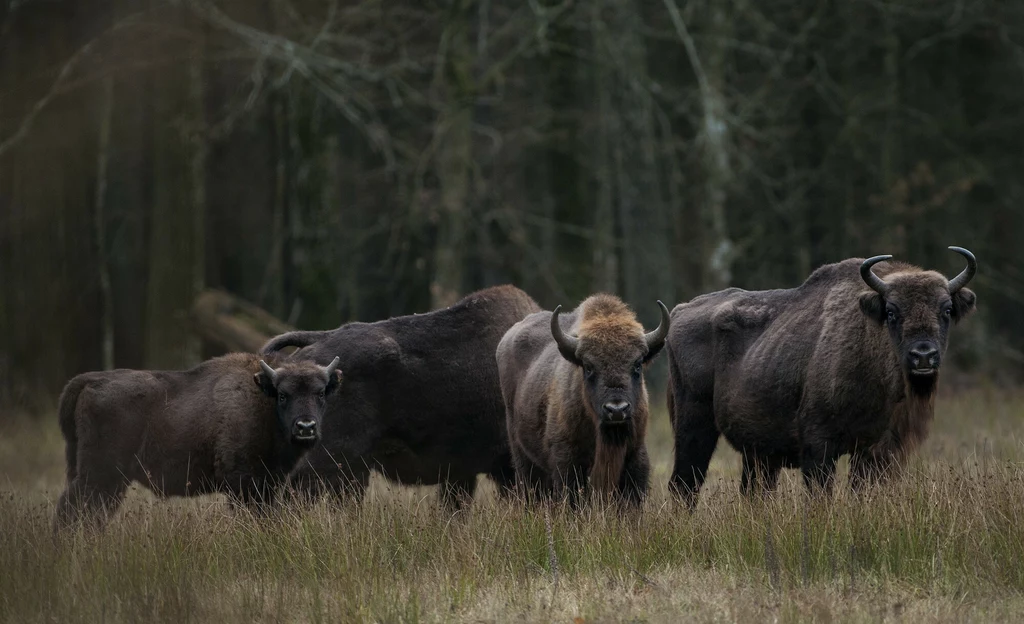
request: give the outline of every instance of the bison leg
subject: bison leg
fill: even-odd
[[[715,424],[712,403],[703,401],[685,400],[677,403],[673,401],[673,407],[676,411],[673,421],[675,438],[675,462],[669,485],[671,490],[692,509],[695,505],[699,491],[705,480],[708,467],[720,434]]]
[[[336,458],[319,446],[290,474],[289,487],[286,493],[286,500],[309,504],[325,493],[329,493],[339,500],[350,499],[361,501],[370,481],[370,469],[363,463],[350,463],[347,458],[340,456]]]
[[[301,470],[294,473],[289,477],[288,486],[285,491],[284,496],[285,501],[290,504],[306,505],[310,505],[314,503],[324,491],[324,480],[312,470]]]
[[[864,451],[851,454],[850,469],[850,485],[853,490],[858,491],[884,482],[898,470],[900,465],[899,459],[893,453],[874,451]]]
[[[80,476],[75,478],[67,487],[58,500],[54,524],[55,531],[68,527],[81,521],[87,521],[99,528],[103,527],[122,502],[128,485],[121,475],[107,479],[94,479],[87,481]]]
[[[628,453],[623,468],[623,472],[618,487],[620,495],[623,501],[634,507],[639,507],[649,491],[650,462],[646,448],[642,446]]]
[[[358,473],[334,473],[326,477],[322,477],[311,471],[306,471],[300,474],[293,474],[289,482],[289,487],[286,491],[286,500],[296,502],[300,504],[311,504],[324,494],[328,494],[337,502],[345,500],[351,500],[357,503],[361,502],[369,485],[370,477],[370,470],[365,470]]]
[[[453,512],[457,512],[465,506],[471,505],[477,483],[476,476],[473,475],[467,478],[459,479],[449,478],[442,481],[439,485],[439,489],[438,493],[441,505],[447,510]]]
[[[805,443],[802,448],[801,455],[801,470],[805,485],[812,494],[824,493],[831,493],[834,480],[839,454],[825,445],[814,445]]]
[[[510,453],[505,453],[495,463],[488,475],[496,484],[500,496],[507,499],[515,493],[516,487],[516,476],[513,461]]]
[[[511,454],[515,473],[514,482],[519,494],[526,504],[535,504],[551,495],[552,481],[548,472],[534,462],[521,450],[513,449]]]
[[[265,515],[268,510],[274,503],[274,497],[281,481],[270,477],[240,473],[233,475],[227,475],[220,490],[228,496],[229,503],[234,510],[242,506],[255,515]]]
[[[571,509],[576,510],[580,509],[586,493],[586,487],[588,476],[587,471],[583,466],[571,464],[555,471],[553,482],[554,495],[557,499],[566,501]]]
[[[743,454],[743,462],[741,484],[741,494],[748,496],[756,496],[770,493],[775,489],[781,469],[780,463],[750,450],[745,450]]]

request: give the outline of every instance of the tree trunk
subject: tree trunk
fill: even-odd
[[[113,110],[113,77],[107,77],[102,81],[98,140],[94,224],[95,241],[97,249],[97,269],[100,294],[100,321],[101,329],[102,365],[104,370],[110,370],[115,367],[114,348],[115,339],[113,318],[114,309],[108,246],[106,233],[107,229],[106,208],[110,155],[111,121]]]
[[[593,286],[594,291],[618,292],[618,258],[616,246],[614,172],[611,154],[612,135],[615,124],[611,91],[615,75],[609,75],[608,63],[593,63],[594,89],[597,104],[596,115],[597,132],[593,133],[592,146],[596,159],[592,170],[597,186],[594,215],[593,269],[594,273]],[[590,25],[594,59],[602,59],[608,47],[608,34],[601,17],[602,2],[594,2],[591,6]]]
[[[161,72],[155,89],[154,194],[150,226],[146,361],[149,368],[184,368],[198,361],[201,355],[199,342],[188,326],[188,310],[199,286],[203,285],[203,233],[205,224],[203,171],[206,153],[203,122],[204,118],[199,73],[202,69],[184,62]],[[189,44],[191,48],[180,52],[194,64],[201,64],[201,45]]]
[[[444,61],[439,87],[443,94],[442,107],[434,131],[437,144],[436,169],[440,193],[437,221],[437,234],[434,253],[434,270],[430,285],[431,304],[434,309],[451,305],[461,297],[464,286],[463,267],[467,228],[470,217],[470,196],[472,172],[472,101],[473,49],[470,42],[470,9],[472,3],[468,0],[456,0],[446,31],[446,45],[441,52]]]
[[[659,321],[660,313],[655,301],[672,297],[672,264],[668,244],[670,233],[662,194],[663,184],[657,154],[658,144],[653,108],[646,82],[646,49],[641,31],[643,26],[639,6],[633,3],[608,5],[615,21],[606,25],[611,41],[612,58],[605,61],[617,64],[617,81],[611,88],[614,98],[613,146],[618,215],[622,231],[622,262],[626,301],[633,306],[644,325],[653,328]]]
[[[734,245],[728,234],[726,208],[729,188],[734,178],[730,158],[730,136],[724,94],[727,79],[728,43],[732,33],[729,5],[724,1],[710,1],[704,6],[708,13],[709,26],[704,35],[705,45],[700,50],[691,36],[674,0],[663,0],[672,20],[678,37],[685,48],[697,80],[702,110],[702,119],[698,138],[702,147],[703,172],[705,180],[703,226],[711,235],[705,238],[709,246],[706,252],[707,261],[705,286],[707,290],[718,290],[732,283],[732,266],[735,252]]]

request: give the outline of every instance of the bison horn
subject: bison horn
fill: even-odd
[[[340,357],[336,356],[328,366],[324,368],[324,370],[328,378],[332,377],[331,376],[338,367],[340,361]]]
[[[269,378],[272,383],[276,380],[276,371],[271,367],[263,360],[259,360],[259,364],[262,370]]]
[[[580,362],[576,353],[579,343],[578,338],[567,335],[563,332],[559,323],[559,315],[561,307],[560,305],[553,310],[550,322],[551,330],[552,335],[563,357],[572,362]]]
[[[949,281],[949,291],[951,295],[956,293],[970,282],[975,275],[977,270],[977,262],[973,253],[964,248],[950,245],[949,249],[965,257],[967,261],[967,267],[958,275]]]
[[[888,289],[888,285],[872,271],[873,265],[880,262],[889,260],[893,257],[890,255],[879,255],[865,260],[860,267],[860,272],[864,282],[874,290],[884,297]]]
[[[650,352],[661,348],[668,334],[670,323],[670,315],[668,310],[661,300],[658,300],[657,303],[661,311],[661,319],[658,327],[654,330],[645,334],[645,342]]]

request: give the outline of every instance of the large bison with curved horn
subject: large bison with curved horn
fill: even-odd
[[[496,354],[511,449],[517,479],[530,494],[566,497],[575,507],[580,493],[590,486],[596,491],[638,505],[648,490],[650,466],[645,441],[648,413],[648,399],[642,368],[663,348],[670,324],[668,309],[659,301],[663,317],[658,328],[646,334],[634,314],[619,298],[601,293],[587,298],[571,313],[560,315],[560,306],[552,312],[535,312],[511,328],[499,343]]]
[[[720,435],[743,454],[742,492],[773,489],[782,467],[800,467],[807,487],[831,487],[838,457],[851,453],[851,484],[855,487],[881,476],[924,439],[933,416],[938,374],[951,325],[965,318],[975,307],[975,294],[966,287],[977,271],[976,257],[965,248],[949,247],[967,260],[967,267],[954,279],[882,256],[848,260],[820,267],[798,288],[751,292],[734,288],[701,296],[674,308],[668,344],[670,379],[668,402],[675,438],[675,463],[669,486],[693,505]]]

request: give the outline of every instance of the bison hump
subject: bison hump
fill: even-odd
[[[343,346],[344,352],[343,370],[346,375],[379,372],[401,362],[403,354],[403,350],[400,344],[391,334],[374,328],[356,340],[347,341]]]
[[[771,306],[761,302],[742,301],[731,301],[721,304],[712,316],[712,324],[716,331],[731,333],[762,329],[770,322],[773,316]]]

